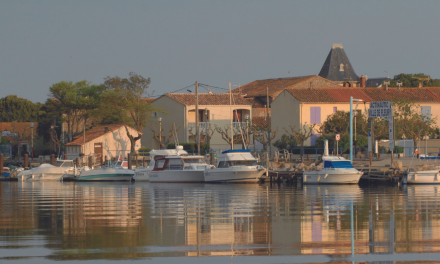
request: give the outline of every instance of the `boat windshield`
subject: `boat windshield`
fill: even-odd
[[[204,160],[201,158],[188,158],[186,159],[182,159],[185,165],[186,164],[205,164]]]
[[[238,160],[234,161],[220,161],[218,167],[219,168],[227,168],[233,166],[253,166],[257,165],[257,164],[256,160]]]
[[[73,166],[73,161],[56,161],[55,164],[56,167],[73,167],[74,165]]]
[[[327,168],[354,168],[350,161],[324,161],[324,167]]]

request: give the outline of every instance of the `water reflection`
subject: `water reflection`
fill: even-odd
[[[353,202],[353,217],[355,254],[372,254],[420,252],[440,252],[439,216],[439,186],[423,186],[363,188],[356,186],[312,186],[298,187],[263,184],[230,185],[226,184],[179,184],[117,183],[1,182],[0,187],[0,258],[45,256],[54,259],[138,259],[148,257],[181,256],[218,256],[319,255],[338,256],[351,254],[350,208]],[[28,249],[21,252],[11,249]]]

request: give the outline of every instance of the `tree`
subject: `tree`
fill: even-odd
[[[15,95],[9,95],[0,99],[0,116],[1,122],[12,122],[16,121],[25,122],[34,121],[34,122],[38,121],[39,112],[42,105],[39,103],[34,103],[26,99],[21,98]]]
[[[62,114],[60,122],[66,122],[67,126],[67,138],[69,142],[73,140],[73,137],[81,133],[85,124],[92,118],[94,118],[94,123],[98,123],[107,114],[103,111],[99,111],[104,101],[102,101],[102,94],[106,91],[106,86],[91,85],[85,80],[76,83],[63,81],[55,84],[50,87],[50,95],[49,93],[51,108]]]
[[[389,87],[395,87],[397,86],[397,82],[402,82],[402,87],[419,87],[419,82],[421,81],[413,77],[427,78],[429,76],[422,73],[414,74],[408,74],[400,73],[402,74],[395,75],[393,79],[391,81],[390,79],[390,83]],[[440,87],[440,79],[431,79],[428,81],[423,81],[423,86],[426,87]]]
[[[296,129],[295,126],[288,126],[290,127],[290,131],[289,131],[284,128],[283,128],[286,132],[288,134],[293,137],[299,142],[301,149],[301,159],[303,159],[304,146],[304,142],[309,138],[310,138],[313,133],[316,124],[312,124],[308,125],[307,122],[303,124],[305,125],[301,125],[299,129]]]
[[[399,138],[403,137],[412,139],[415,147],[417,147],[417,142],[416,140],[428,135],[436,131],[436,116],[435,118],[421,114],[421,107],[413,101],[406,99],[393,100],[393,105],[395,128],[396,137]]]
[[[206,138],[206,142],[203,142],[209,145],[210,143],[210,141],[213,135],[216,130],[212,128],[211,124],[210,123],[206,125],[205,128],[201,129],[202,130],[200,134],[201,139]],[[194,130],[193,132],[194,127],[190,127],[188,131],[189,135],[193,137],[196,141],[196,134]]]
[[[284,150],[282,149],[290,150],[296,147],[297,146],[297,142],[296,138],[290,135],[283,134],[281,137],[281,139],[276,140],[273,145],[279,149],[277,150]]]
[[[176,128],[175,123],[171,124],[173,125],[170,124],[170,127],[168,133],[168,137],[165,137],[163,125],[161,128],[157,128],[151,124],[150,129],[153,133],[153,137],[160,143],[160,149],[165,148],[175,136],[180,129],[181,128],[180,126]],[[161,140],[159,139],[162,138]]]
[[[227,125],[223,128],[216,125],[215,126],[214,130],[220,134],[221,134],[223,140],[227,142],[231,147],[232,149],[232,143],[230,130],[230,126]],[[239,129],[233,129],[233,139],[234,145],[239,143],[242,141],[241,134]]]
[[[250,130],[253,135],[255,139],[263,145],[263,151],[267,151],[267,148],[270,141],[274,139],[278,131],[278,127],[275,131],[271,131],[271,127],[267,124],[266,126],[262,125],[259,126],[255,124],[250,125]]]
[[[142,136],[141,132],[143,129],[152,118],[152,113],[159,110],[145,100],[144,101],[144,96],[150,96],[147,92],[151,80],[135,73],[131,72],[129,74],[129,78],[111,77],[106,77],[104,84],[108,89],[104,97],[106,101],[107,108],[109,114],[116,116],[125,127],[127,135],[130,140],[131,146],[131,153],[135,152],[135,147],[136,141],[140,140]],[[132,135],[129,131],[127,126],[132,126],[139,132],[134,135]]]

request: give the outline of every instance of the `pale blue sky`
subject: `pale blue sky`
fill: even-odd
[[[177,90],[197,81],[219,87],[228,87],[228,83],[243,84],[260,79],[318,74],[333,43],[343,43],[344,48],[357,74],[372,77],[380,77],[402,73],[424,73],[439,79],[440,1],[201,1],[4,1],[0,1],[0,98],[12,93],[31,100],[42,102],[46,100],[50,86],[60,81],[74,81],[87,80],[95,84],[102,83],[105,76],[115,76],[126,77],[132,71],[152,79],[151,86],[156,95]]]

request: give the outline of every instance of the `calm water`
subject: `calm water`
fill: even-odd
[[[376,187],[340,186],[314,186],[296,187],[281,185],[227,184],[84,183],[36,182],[32,183],[10,182],[0,182],[0,262],[22,262],[45,263],[49,260],[91,261],[126,260],[154,263],[283,263],[365,262],[386,261],[386,263],[399,263],[403,261],[416,261],[440,260],[440,186]],[[353,214],[355,257],[351,257],[351,205],[353,201]]]

